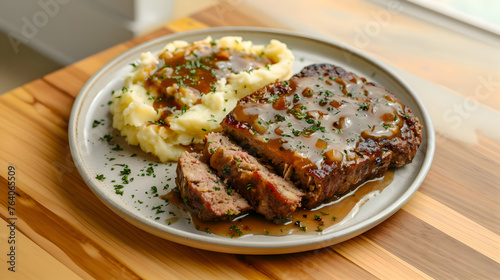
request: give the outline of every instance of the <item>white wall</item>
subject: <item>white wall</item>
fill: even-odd
[[[154,29],[160,24],[169,20],[173,11],[173,0],[21,0],[0,0],[0,27],[8,36],[9,42],[15,52],[20,51],[20,45],[25,44],[38,51],[61,64],[66,65],[96,53],[104,49]]]

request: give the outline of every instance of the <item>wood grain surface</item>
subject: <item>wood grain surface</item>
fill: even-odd
[[[434,162],[428,175],[418,192],[401,210],[380,225],[361,235],[345,242],[325,248],[301,253],[268,256],[227,254],[204,251],[164,240],[135,227],[119,217],[99,201],[82,179],[76,169],[70,154],[67,129],[72,103],[85,82],[105,63],[137,44],[165,34],[213,26],[263,26],[288,29],[272,18],[244,11],[251,11],[220,0],[215,6],[184,19],[169,23],[151,34],[120,44],[41,78],[0,96],[0,218],[0,279],[352,279],[500,279],[500,227],[499,223],[500,173],[500,141],[478,133],[477,141],[472,143],[444,135],[438,141]],[[9,211],[8,166],[14,166],[16,171],[15,217]],[[15,272],[8,271],[10,224],[15,220],[16,262]],[[431,58],[406,53],[406,62],[382,54],[384,61],[411,69],[414,61]],[[497,85],[494,101],[487,106],[497,114],[500,104]],[[450,58],[450,62],[441,61],[438,67],[454,69],[455,62]],[[356,17],[370,17],[357,11]],[[457,95],[468,96],[469,92],[458,92]],[[492,71],[489,64],[484,71]]]

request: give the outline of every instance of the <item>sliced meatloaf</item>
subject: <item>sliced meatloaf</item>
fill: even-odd
[[[313,208],[328,198],[348,192],[365,180],[382,176],[390,166],[399,167],[411,162],[421,142],[421,125],[410,109],[385,88],[336,66],[328,64],[320,64],[307,67],[288,81],[273,83],[240,100],[235,108],[227,116],[221,124],[225,132],[246,149],[266,160],[275,167],[279,174],[301,186],[306,193],[301,204],[308,208]]]
[[[184,202],[196,213],[201,220],[211,221],[212,220],[226,220],[234,218],[236,216],[251,210],[250,204],[238,193],[233,191],[229,188],[216,176],[214,171],[206,164],[200,161],[200,155],[192,153],[184,152],[180,157],[178,161],[176,183],[179,189]]]
[[[219,176],[227,180],[229,185],[233,186],[242,196],[246,198],[253,207],[255,211],[265,216],[266,219],[273,220],[288,219],[300,204],[303,193],[291,182],[279,176],[257,161],[257,159],[244,151],[227,137],[219,133],[210,133],[205,138],[206,145],[204,151],[204,156],[209,162],[211,167],[217,170]]]

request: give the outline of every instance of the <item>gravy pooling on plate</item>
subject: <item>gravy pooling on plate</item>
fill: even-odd
[[[383,177],[363,183],[355,190],[349,194],[339,197],[334,197],[320,206],[311,210],[307,209],[299,209],[294,213],[289,221],[283,224],[277,224],[272,221],[267,220],[261,215],[254,213],[250,213],[232,220],[226,221],[203,221],[194,214],[191,214],[191,219],[195,228],[200,231],[227,237],[240,237],[246,235],[255,235],[284,236],[294,234],[306,234],[313,235],[321,234],[332,226],[347,221],[351,215],[356,214],[350,212],[362,206],[368,199],[381,193],[386,187],[392,183],[394,176],[394,170],[390,169]],[[172,191],[161,197],[176,206],[186,211],[190,211],[185,205],[178,191]],[[165,222],[171,225],[179,219],[175,219],[170,219]]]

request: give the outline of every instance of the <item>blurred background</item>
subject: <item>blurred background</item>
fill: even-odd
[[[138,36],[146,34],[167,23],[221,3],[239,8],[250,9],[253,15],[258,18],[260,13],[270,13],[275,18],[278,26],[315,35],[326,35],[336,39],[356,36],[355,30],[341,31],[342,20],[352,20],[335,7],[355,4],[342,1],[318,0],[308,0],[305,9],[296,9],[307,2],[296,0],[282,1],[254,0],[74,0],[0,0],[0,94],[114,45]],[[496,0],[471,1],[467,0],[364,0],[377,5],[399,4],[402,13],[408,14],[417,19],[426,21],[433,25],[475,38],[479,41],[499,48],[500,28],[500,1]],[[318,21],[324,21],[323,27],[318,29]],[[336,33],[351,32],[343,37]]]

